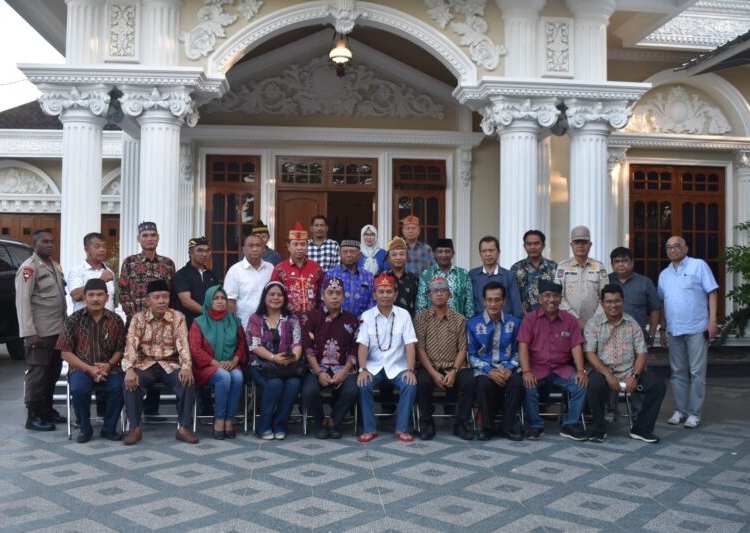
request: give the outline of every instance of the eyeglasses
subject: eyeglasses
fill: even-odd
[[[665,246],[666,250],[678,250],[682,248],[682,246],[681,244],[677,244],[671,245],[668,244]]]

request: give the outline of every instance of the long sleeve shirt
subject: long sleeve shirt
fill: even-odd
[[[144,370],[157,363],[168,373],[183,369],[192,370],[192,362],[185,319],[181,312],[169,308],[161,318],[155,317],[150,309],[135,314],[129,327],[123,360],[123,369],[136,368]]]
[[[486,312],[484,312],[471,318],[467,323],[468,347],[468,360],[475,376],[487,374],[493,369],[504,368],[514,371],[518,368],[519,364],[518,348],[516,339],[520,325],[520,321],[517,317],[503,313],[498,321],[493,321]]]

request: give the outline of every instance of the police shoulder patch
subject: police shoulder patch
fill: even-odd
[[[32,267],[22,267],[22,272],[25,283],[27,281],[34,275],[35,271]]]

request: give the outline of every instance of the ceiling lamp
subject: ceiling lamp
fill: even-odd
[[[336,69],[336,72],[339,77],[343,77],[345,67],[352,59],[352,53],[348,46],[348,41],[345,35],[334,31],[333,46],[329,53],[329,57]]]

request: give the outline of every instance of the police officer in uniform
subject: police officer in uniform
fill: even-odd
[[[560,262],[555,277],[555,283],[562,285],[562,293],[563,299],[559,309],[572,313],[577,319],[582,330],[588,321],[596,312],[599,306],[600,292],[608,282],[608,276],[606,268],[602,262],[588,257],[592,244],[589,229],[585,226],[576,226],[571,230],[570,245],[574,256]]]
[[[20,266],[15,278],[16,298],[20,335],[24,340],[27,369],[25,380],[25,402],[28,412],[25,428],[38,431],[50,431],[55,429],[55,423],[63,423],[67,420],[53,409],[53,392],[62,368],[61,352],[55,349],[56,340],[62,329],[66,315],[65,280],[61,266],[50,257],[56,248],[52,230],[45,228],[33,232],[34,254]]]

